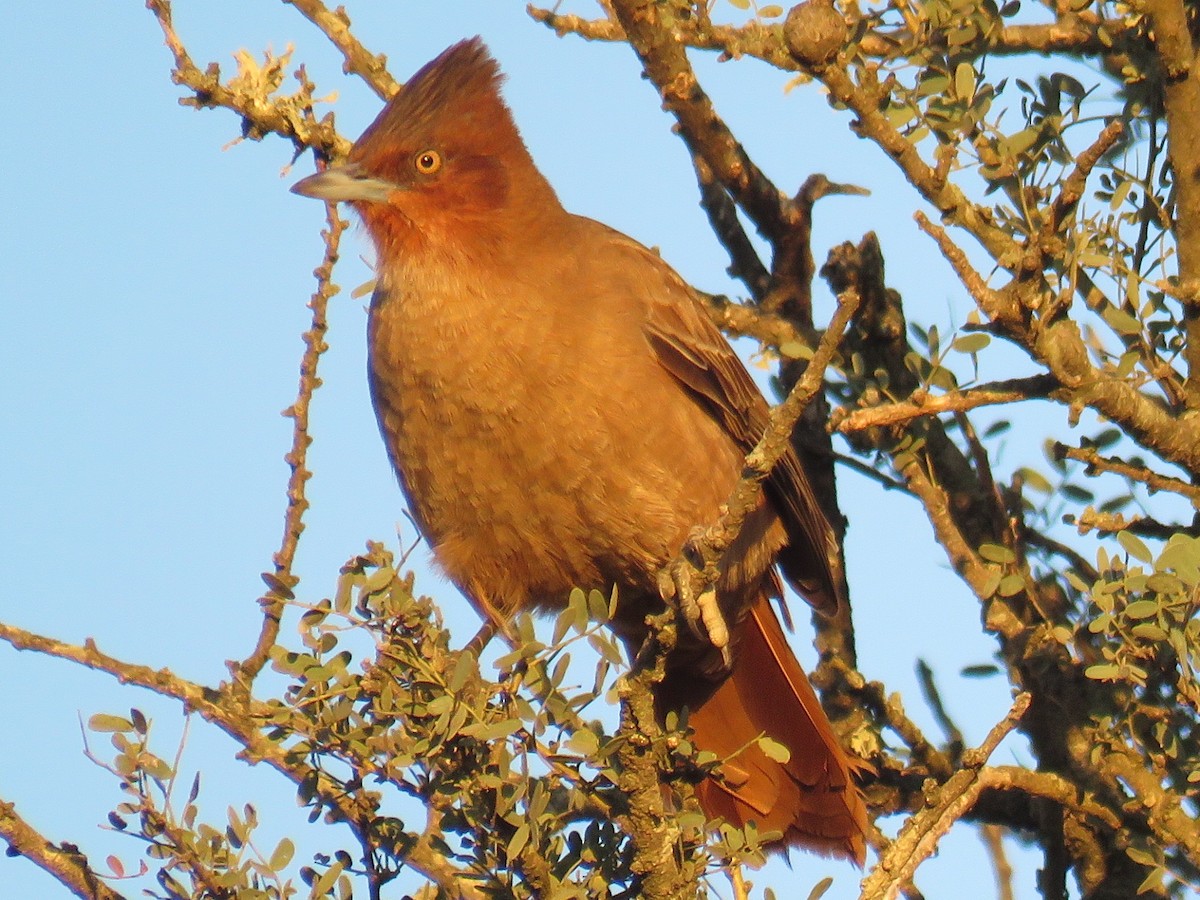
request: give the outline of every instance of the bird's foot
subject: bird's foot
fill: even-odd
[[[691,632],[697,637],[708,642],[713,648],[719,651],[723,665],[728,668],[733,664],[729,640],[729,628],[719,604],[716,588],[704,582],[702,574],[690,561],[686,550],[659,573],[659,591],[664,600],[672,601]]]

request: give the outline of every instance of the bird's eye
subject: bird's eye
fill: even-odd
[[[427,175],[431,175],[439,171],[442,165],[442,157],[437,151],[431,150],[426,150],[417,154],[415,158],[415,167],[420,174]]]

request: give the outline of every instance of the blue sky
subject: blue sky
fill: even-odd
[[[226,676],[224,660],[246,655],[257,632],[260,578],[280,540],[290,423],[278,414],[294,397],[312,270],[321,259],[322,206],[287,192],[313,165],[278,139],[229,145],[240,127],[232,113],[181,108],[158,26],[141,4],[77,2],[27,4],[0,32],[5,128],[0,131],[0,205],[6,212],[0,303],[6,337],[4,386],[0,389],[0,619],[75,643],[92,636],[106,652],[212,683]],[[609,223],[650,245],[703,290],[739,292],[699,208],[688,159],[629,48],[559,38],[526,17],[523,2],[349,3],[358,34],[373,50],[386,52],[399,80],[462,36],[482,33],[508,75],[507,96],[532,152],[569,209]],[[932,547],[928,525],[916,504],[843,471],[842,502],[851,522],[848,557],[863,672],[904,695],[910,715],[938,735],[915,689],[914,660],[928,659],[969,742],[977,743],[1010,704],[1005,681],[962,679],[961,667],[990,661],[994,645],[978,631],[978,608]],[[787,76],[753,60],[726,64],[698,55],[700,80],[761,167],[784,189],[795,189],[811,171],[871,189],[868,198],[831,198],[818,205],[814,252],[876,230],[911,319],[947,327],[969,308],[939,255],[912,223],[913,196],[879,151],[848,134],[848,115],[831,109],[813,84],[784,93]],[[114,779],[85,760],[78,719],[137,706],[151,715],[161,747],[173,748],[183,724],[174,706],[71,665],[0,647],[6,725],[0,734],[0,793],[51,840],[72,840],[98,861],[113,852],[134,868],[140,847],[99,827],[119,795]],[[310,513],[297,564],[303,597],[313,601],[331,592],[339,565],[371,539],[413,538],[367,402],[364,368],[364,303],[349,292],[369,277],[363,236],[347,235],[320,390],[312,410]],[[176,26],[200,66],[214,59],[232,74],[234,50],[294,46],[322,94],[335,92],[342,133],[354,138],[380,108],[370,90],[340,74],[340,60],[316,30],[284,4],[177,3]],[[233,760],[234,745],[197,720],[190,729],[184,764],[205,771],[205,810],[219,822],[226,804],[255,803],[269,838],[300,831],[304,818],[287,783]],[[929,898],[991,895],[991,873],[973,830],[955,829],[919,881]],[[857,876],[850,867],[802,856],[757,878],[780,896],[802,896],[826,873],[836,877],[830,898],[856,897]],[[68,892],[25,860],[0,857],[0,897],[66,897]],[[465,641],[477,625],[461,598],[418,559],[418,587],[440,598]],[[1036,857],[1021,857],[1013,840],[1020,897],[1031,897]],[[1040,435],[1010,437],[1014,456],[1039,453]],[[803,660],[813,658],[804,628],[794,641]],[[1006,743],[1001,763],[1025,758]],[[822,295],[817,316],[827,318],[832,301]]]

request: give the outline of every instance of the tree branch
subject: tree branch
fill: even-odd
[[[211,63],[203,72],[195,65],[174,28],[170,0],[147,0],[146,6],[157,18],[175,62],[172,79],[193,92],[194,96],[179,102],[199,108],[226,108],[241,116],[243,136],[258,140],[270,133],[276,134],[292,142],[297,156],[309,147],[326,160],[342,159],[349,152],[350,142],[337,133],[332,115],[318,121],[313,111],[313,85],[304,78],[304,68],[300,68],[301,87],[295,94],[270,100],[268,96],[279,88],[282,68],[288,60],[288,55],[269,60],[267,69],[249,68],[227,84],[221,82],[219,65]]]
[[[1152,493],[1161,490],[1182,495],[1191,501],[1195,506],[1200,506],[1200,487],[1180,479],[1155,472],[1143,465],[1135,465],[1115,457],[1104,457],[1091,447],[1074,447],[1056,441],[1053,446],[1054,455],[1059,459],[1072,459],[1086,464],[1085,473],[1092,476],[1103,472],[1115,474],[1146,485]]]
[[[1143,0],[1135,5],[1149,16],[1155,48],[1162,70],[1162,95],[1168,127],[1168,155],[1174,175],[1172,182],[1176,195],[1176,210],[1172,218],[1178,255],[1178,285],[1184,295],[1184,325],[1187,336],[1183,352],[1188,365],[1188,376],[1184,386],[1187,403],[1191,410],[1200,409],[1200,118],[1195,114],[1200,107],[1200,67],[1184,3],[1179,0]]]
[[[101,652],[90,639],[82,646],[73,645],[0,622],[0,639],[20,650],[30,650],[73,662],[90,669],[107,673],[123,684],[132,684],[179,701],[185,710],[194,711],[230,736],[244,748],[240,756],[252,764],[262,762],[284,775],[298,787],[315,780],[315,794],[336,819],[348,825],[361,842],[378,812],[362,795],[347,792],[324,772],[296,762],[283,745],[269,739],[260,731],[257,723],[269,720],[269,708],[259,701],[235,701],[231,690],[222,691],[190,682],[164,669],[155,670],[145,666],[122,661]],[[451,897],[467,900],[481,900],[483,895],[452,866],[427,842],[417,842],[405,856],[405,863],[446,889]]]
[[[857,292],[850,290],[838,296],[838,307],[808,364],[804,374],[783,402],[772,407],[769,423],[761,439],[747,456],[743,474],[726,505],[726,511],[696,539],[689,542],[689,548],[702,561],[706,583],[713,584],[718,576],[717,563],[739,534],[746,517],[758,504],[762,485],[782,455],[791,445],[791,436],[797,422],[810,401],[823,389],[825,373],[860,302]]]
[[[261,575],[270,589],[259,601],[264,615],[262,627],[254,649],[242,663],[228,663],[235,687],[243,702],[249,698],[253,682],[267,662],[270,650],[276,643],[285,602],[294,598],[293,589],[298,581],[292,570],[300,536],[304,529],[303,516],[309,505],[305,492],[306,484],[312,473],[307,468],[307,450],[312,441],[309,431],[309,411],[312,398],[321,381],[317,374],[320,357],[328,347],[324,339],[328,329],[327,309],[329,300],[341,290],[332,280],[333,268],[339,256],[340,238],[349,223],[338,217],[335,203],[326,204],[325,254],[322,262],[314,272],[318,285],[307,305],[312,313],[310,328],[303,334],[305,349],[301,359],[298,394],[294,403],[282,413],[293,420],[292,446],[284,458],[290,469],[284,527],[280,548],[274,555],[275,572]]]
[[[24,857],[50,874],[77,896],[86,900],[125,900],[124,896],[109,888],[93,870],[85,854],[72,844],[55,845],[40,834],[19,815],[12,803],[0,801],[0,835],[9,845],[10,853]]]
[[[1030,695],[1022,694],[1017,697],[1011,710],[990,732],[978,749],[964,753],[964,767],[943,784],[927,801],[928,806],[909,819],[894,842],[886,850],[875,867],[864,880],[860,900],[884,900],[893,896],[901,884],[910,880],[917,867],[936,850],[939,841],[951,827],[971,809],[983,789],[1001,780],[982,767],[1003,738],[1017,725],[1030,703]]]
[[[399,90],[399,85],[387,70],[387,58],[385,54],[371,54],[350,31],[351,22],[348,14],[342,6],[331,12],[320,0],[282,0],[288,4],[294,6],[301,14],[321,30],[333,45],[343,54],[343,73],[358,75],[383,100],[387,100]]]
[[[663,25],[662,20],[669,6],[647,0],[612,0],[613,9],[631,45],[641,60],[646,74],[658,90],[665,107],[679,122],[681,136],[691,151],[704,159],[714,175],[765,236],[772,241],[779,237],[794,215],[789,202],[754,163],[715,110],[710,99],[700,86],[686,54],[685,46],[676,39],[672,29]]]
[[[830,429],[838,433],[850,433],[876,427],[901,425],[916,419],[951,412],[962,412],[982,406],[1014,403],[1028,400],[1049,398],[1058,384],[1050,375],[1040,375],[989,383],[975,388],[938,395],[932,395],[923,390],[916,391],[906,400],[855,410],[837,409],[831,418]]]

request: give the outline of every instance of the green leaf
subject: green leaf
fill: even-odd
[[[1109,204],[1111,210],[1115,211],[1121,206],[1134,184],[1133,180],[1123,180],[1114,192]]]
[[[975,332],[963,336],[956,339],[951,345],[953,350],[962,353],[972,354],[980,352],[990,344],[991,338],[987,333]]]
[[[1018,573],[1011,573],[1002,579],[998,588],[998,593],[1004,597],[1010,597],[1016,595],[1025,589],[1025,581],[1023,576]]]
[[[1010,564],[1016,562],[1016,556],[1011,550],[1004,546],[990,543],[985,543],[979,547],[979,555],[986,560],[1001,564]]]
[[[474,737],[479,740],[486,742],[512,735],[520,731],[523,724],[519,718],[511,718],[499,722],[487,724],[479,723],[470,725],[462,729],[462,733]]]
[[[89,717],[88,724],[89,729],[98,732],[125,732],[134,730],[133,723],[124,717],[107,714],[97,714]]]
[[[1132,557],[1144,563],[1152,563],[1153,557],[1149,549],[1143,541],[1135,535],[1127,531],[1122,531],[1117,534],[1117,539],[1123,549]]]
[[[476,666],[476,662],[474,654],[470,652],[462,652],[458,659],[448,685],[450,692],[457,694],[465,685]]]
[[[1001,152],[1014,157],[1023,156],[1038,140],[1041,133],[1038,127],[1029,127],[1006,138],[1001,141]]]
[[[807,360],[811,358],[814,351],[806,345],[798,341],[787,341],[779,346],[779,351],[782,356],[790,359],[803,360]]]
[[[1166,641],[1168,638],[1168,633],[1160,626],[1153,622],[1141,622],[1133,627],[1131,631],[1134,636],[1147,641],[1157,642]]]
[[[1125,608],[1125,615],[1131,619],[1147,619],[1156,616],[1159,611],[1159,604],[1153,600],[1139,600],[1131,603]]]
[[[961,62],[955,70],[955,90],[958,97],[969,102],[974,98],[976,86],[976,73],[972,65],[967,62]]]
[[[1120,334],[1137,335],[1142,332],[1142,326],[1139,320],[1128,312],[1116,307],[1110,306],[1103,310],[1102,317],[1107,324]]]
[[[590,757],[599,750],[599,740],[595,733],[586,729],[581,729],[570,736],[566,742],[566,746],[581,756]]]
[[[1118,676],[1120,670],[1118,666],[1114,664],[1099,664],[1088,667],[1085,671],[1085,675],[1089,678],[1096,680],[1115,680]]]
[[[1160,867],[1151,871],[1139,886],[1137,892],[1140,895],[1151,891],[1160,889],[1163,883],[1164,869]]]
[[[605,659],[611,663],[619,666],[623,662],[620,651],[617,647],[603,636],[593,634],[588,636],[588,642],[591,647]]]
[[[1146,583],[1147,589],[1161,595],[1173,594],[1182,591],[1184,588],[1183,582],[1177,577],[1173,575],[1161,572],[1157,572],[1149,576]]]
[[[289,839],[285,837],[279,843],[271,855],[268,865],[273,870],[277,872],[285,868],[293,858],[295,849],[293,842]]]
[[[509,842],[507,848],[507,855],[510,860],[516,859],[527,844],[531,835],[530,826],[526,823],[522,823],[516,830]]]
[[[1053,488],[1049,480],[1037,470],[1027,467],[1022,467],[1017,470],[1017,473],[1022,479],[1028,487],[1040,493],[1047,495],[1053,493]]]
[[[1090,503],[1094,501],[1095,497],[1091,491],[1078,485],[1068,483],[1064,483],[1059,489],[1062,494],[1068,498],[1077,502],[1084,503]]]
[[[335,862],[315,883],[312,888],[311,897],[321,897],[327,894],[332,890],[343,870],[343,868],[340,862]]]
[[[998,568],[989,568],[987,579],[979,588],[979,595],[985,599],[994,596],[999,587],[1003,577],[1002,571]]]
[[[590,591],[587,598],[588,614],[591,620],[601,624],[607,623],[610,619],[616,603],[617,592],[615,586],[611,598],[607,597],[598,590]]]
[[[990,677],[994,676],[1000,673],[999,667],[994,664],[977,664],[963,667],[960,673],[963,677],[975,678]]]
[[[789,749],[781,743],[767,736],[758,737],[758,745],[765,755],[772,760],[779,763],[784,764],[790,760],[791,754]]]
[[[1090,593],[1091,587],[1072,570],[1068,570],[1064,573],[1068,582],[1074,589],[1083,594]]]
[[[1149,867],[1157,865],[1158,861],[1154,855],[1146,851],[1136,847],[1130,847],[1126,849],[1126,853],[1129,858],[1138,864]]]

